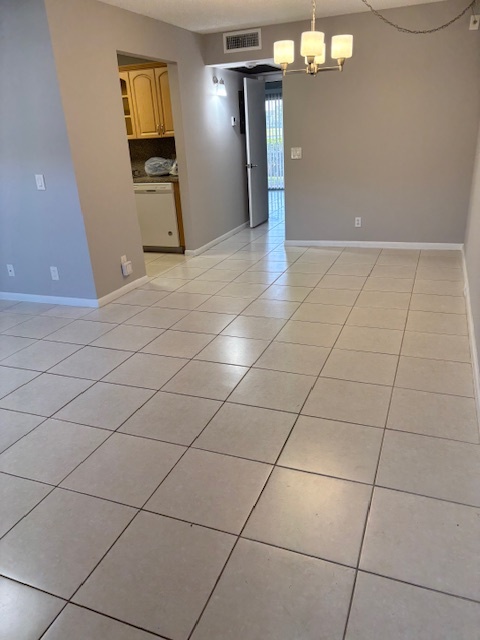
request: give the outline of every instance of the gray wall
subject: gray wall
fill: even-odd
[[[470,208],[466,234],[465,239],[465,246],[466,262],[468,277],[472,312],[475,329],[477,350],[477,354],[480,362],[480,128],[479,131],[477,151],[471,194]]]
[[[215,71],[204,66],[199,36],[178,28],[92,0],[46,0],[47,13],[79,193],[85,222],[98,295],[102,296],[124,284],[118,272],[119,257],[126,253],[133,261],[136,278],[144,268],[132,186],[130,164],[118,83],[117,52],[173,63],[169,70],[175,126],[175,134],[187,247],[194,250],[246,221],[245,179],[241,168],[244,161],[243,138],[230,125],[230,115],[238,115],[237,94],[241,79],[233,72],[223,74],[229,95],[225,100],[214,95],[212,77]]]
[[[96,298],[93,276],[55,69],[44,5],[36,0],[2,0],[0,15],[0,283],[0,292],[14,292],[28,294]],[[47,190],[43,192],[36,190],[34,177],[35,173],[45,173]],[[59,268],[60,281],[52,282],[49,269],[53,265]],[[12,278],[7,275],[6,264],[14,264],[16,276]]]
[[[287,240],[426,242],[462,243],[464,236],[474,155],[480,103],[480,80],[478,72],[480,49],[479,31],[468,31],[468,15],[448,29],[432,35],[414,36],[400,33],[385,25],[368,12],[320,20],[318,28],[326,31],[327,41],[336,33],[354,34],[354,56],[346,65],[343,74],[331,73],[312,78],[291,74],[284,81],[284,117],[286,157]],[[262,51],[230,55],[224,53],[220,34],[205,37],[205,58],[208,63],[271,57],[273,41],[290,37],[299,45],[301,31],[308,28],[307,13],[305,22],[262,28]],[[427,28],[444,22],[465,6],[464,0],[456,0],[387,11],[386,16],[409,27]],[[289,149],[294,146],[303,147],[303,160],[289,160]],[[363,217],[362,229],[354,229],[354,216]],[[303,64],[297,51],[296,68]]]

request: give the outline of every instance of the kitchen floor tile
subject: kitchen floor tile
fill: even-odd
[[[276,283],[272,285],[262,294],[261,299],[267,299],[294,302],[302,302],[313,289],[300,286],[281,286]]]
[[[44,498],[52,489],[51,486],[1,473],[0,474],[0,538],[4,536],[7,532]]]
[[[160,329],[140,326],[120,325],[94,342],[90,345],[106,348],[123,350],[128,351],[136,351],[147,345],[165,331]]]
[[[46,374],[42,374],[2,399],[0,403],[1,408],[25,412],[47,417],[51,416],[77,396],[81,394],[91,386],[92,382],[61,376]]]
[[[404,388],[463,396],[474,397],[472,370],[471,364],[402,356],[400,357],[395,386]]]
[[[375,491],[368,521],[360,563],[360,568],[364,570],[447,593],[473,599],[480,599],[480,513],[479,509],[377,487]]]
[[[25,435],[30,432],[42,422],[44,418],[37,416],[0,409],[0,452],[5,450]]]
[[[315,377],[267,370],[251,369],[229,398],[230,402],[284,411],[299,412],[315,382]]]
[[[340,261],[335,262],[329,270],[328,275],[346,276],[359,277],[366,277],[370,274],[372,267],[370,263],[343,262],[339,260]]]
[[[318,376],[324,365],[330,352],[328,348],[289,343],[273,342],[264,352],[256,362],[255,367],[263,369],[269,369],[301,374]]]
[[[208,295],[196,293],[173,292],[158,302],[154,307],[164,307],[174,309],[194,310],[207,300],[211,297]]]
[[[84,345],[92,342],[111,330],[116,328],[117,325],[109,323],[80,320],[76,320],[64,327],[52,333],[48,337],[49,341],[70,343]]]
[[[425,262],[419,265],[416,275],[418,279],[425,280],[435,280],[459,282],[463,282],[464,277],[463,270],[459,268],[442,267],[437,265],[433,266],[427,266]]]
[[[224,282],[197,279],[190,282],[181,287],[177,292],[185,293],[189,293],[213,295],[224,289],[226,283]]]
[[[142,507],[187,449],[179,446],[118,433],[115,433],[86,460],[71,473],[62,483],[62,487],[131,506]]]
[[[0,577],[0,600],[2,604],[2,640],[38,640],[42,635],[65,605],[64,601],[37,590],[10,580]]]
[[[68,319],[72,320],[82,318],[87,315],[92,311],[92,307],[82,307],[66,305],[56,305],[42,312],[42,316],[54,317]]]
[[[357,307],[375,308],[394,309],[408,309],[411,295],[410,293],[375,291],[362,291],[358,297],[356,304]]]
[[[249,299],[230,297],[225,297],[222,295],[216,295],[211,297],[198,308],[199,311],[226,314],[239,314],[249,305],[250,301]]]
[[[123,424],[119,431],[125,433],[189,446],[205,427],[221,406],[220,402],[206,399],[160,392],[155,395],[129,419]]]
[[[231,392],[240,381],[248,370],[246,367],[200,361],[190,361],[163,389],[164,391],[195,396],[219,400],[225,400]]]
[[[381,430],[369,427],[300,416],[290,436],[279,460],[279,465],[309,472],[367,483],[373,483],[377,466],[383,434]]]
[[[161,335],[142,349],[142,352],[166,356],[181,358],[192,358],[196,355],[214,339],[215,335],[197,333],[193,333],[181,331],[167,330]]]
[[[383,278],[402,279],[414,278],[416,270],[416,264],[408,265],[400,266],[402,265],[393,265],[377,264],[373,269],[371,275],[373,277]]]
[[[50,342],[43,340],[37,342],[2,361],[1,364],[10,367],[16,367],[24,369],[33,369],[37,371],[46,371],[74,353],[81,348],[79,345],[74,345],[62,343]]]
[[[215,638],[278,640],[291,640],[296,637],[305,640],[342,640],[353,581],[353,571],[347,568],[247,540],[240,540],[233,553],[208,605],[193,635],[191,640],[211,640]]]
[[[16,353],[20,352],[34,343],[33,339],[26,338],[13,336],[0,335],[0,360],[3,360]],[[3,361],[2,364],[6,364]]]
[[[365,283],[364,291],[369,291],[398,292],[409,293],[412,291],[414,284],[413,278],[403,279],[405,278],[377,277],[369,277]]]
[[[477,489],[480,485],[480,447],[475,445],[390,430],[386,432],[376,483],[381,486],[480,507],[480,493]]]
[[[463,281],[452,281],[430,280],[422,280],[417,277],[415,281],[414,290],[413,288],[414,293],[433,295],[462,296],[464,295],[464,285]]]
[[[475,399],[399,388],[395,388],[393,392],[392,401],[386,428],[444,438],[475,443],[479,443],[479,433],[475,403]]]
[[[59,419],[109,430],[115,430],[138,409],[153,395],[153,391],[114,384],[97,382],[89,390],[71,402],[54,416]]]
[[[145,307],[125,304],[121,304],[116,302],[108,304],[103,307],[96,309],[82,318],[85,320],[89,320],[118,324],[125,321],[144,310]]]
[[[51,369],[49,373],[89,379],[94,380],[98,380],[114,369],[131,356],[129,352],[86,346],[73,354]]]
[[[164,515],[225,531],[225,532],[239,534],[244,525],[270,474],[272,467],[258,462],[194,449],[190,449],[145,505],[145,509]]]
[[[55,485],[60,483],[69,473],[98,447],[108,436],[108,432],[80,425],[53,420],[47,420],[33,431],[0,455],[0,471]]]
[[[307,303],[302,303],[292,317],[292,320],[332,324],[339,324],[343,325],[347,319],[352,307],[344,306],[327,305]]]
[[[404,330],[406,324],[407,314],[407,309],[393,309],[358,307],[354,307],[351,312],[346,322],[346,326],[358,326],[387,329]]]
[[[348,276],[346,275],[330,275],[332,271],[329,271],[321,280],[316,289],[345,290],[360,291],[363,287],[366,281],[366,277],[360,277],[352,275]]]
[[[304,302],[328,305],[328,304],[338,306],[353,306],[359,294],[359,292],[355,290],[339,289],[329,289],[316,287],[305,300]]]
[[[250,518],[242,535],[247,538],[339,563],[356,566],[372,487],[362,484],[286,469],[276,468],[272,474],[263,493]]]
[[[135,510],[121,505],[59,489],[55,489],[26,517],[0,541],[0,571],[5,576],[68,599],[82,583],[135,514]]]
[[[391,388],[377,385],[343,381],[326,378],[319,378],[302,410],[302,414],[329,419],[361,424],[368,426],[384,427],[390,402]]]
[[[286,272],[275,281],[275,285],[287,286],[291,286],[296,287],[296,286],[313,288],[318,284],[321,278],[321,274],[314,274],[292,273]]]
[[[269,463],[275,462],[292,428],[296,418],[293,414],[253,407],[225,403],[204,430],[195,441],[193,447]]]
[[[344,350],[335,348],[331,352],[325,365],[322,370],[321,375],[323,377],[347,380],[354,382],[362,382],[374,384],[393,385],[398,361],[397,356],[380,353],[376,353]]]
[[[23,302],[14,303],[14,309],[10,306],[9,310],[11,309],[13,313],[17,314],[36,315],[41,314],[51,309],[55,306],[45,303],[29,302],[25,301]],[[8,305],[10,301],[6,301]]]
[[[214,362],[246,366],[252,366],[270,343],[264,340],[254,340],[224,335],[219,335],[211,342],[196,357],[196,359]]]
[[[245,272],[238,275],[234,280],[234,281],[238,283],[252,283],[263,284],[267,285],[272,283],[277,280],[277,279],[280,274],[273,272],[253,270],[250,270]],[[218,272],[220,270],[215,269],[214,272]]]
[[[39,372],[30,371],[26,370],[0,366],[0,398],[2,398],[18,388],[29,382],[39,375]]]
[[[343,329],[335,345],[339,349],[362,351],[398,355],[402,344],[403,332],[398,330],[350,326],[343,327]]]
[[[25,322],[29,320],[28,316],[20,314],[6,313],[1,314],[0,312],[0,332],[6,331],[10,328]],[[1,312],[1,306],[0,309]]]
[[[172,309],[156,307],[150,307],[126,321],[126,325],[131,325],[156,328],[159,329],[168,329],[177,322],[188,314],[188,310],[180,309]]]
[[[67,319],[44,316],[36,316],[12,327],[3,332],[6,335],[10,335],[38,339],[43,338],[72,322],[68,319]]]
[[[466,316],[458,314],[450,314],[416,311],[410,311],[408,315],[408,319],[406,327],[408,331],[416,331],[428,333],[457,335],[468,336],[468,329]]]
[[[132,356],[125,362],[119,366],[105,377],[102,381],[112,383],[158,390],[180,370],[189,360],[183,359],[143,353],[137,353]]]
[[[75,602],[111,616],[176,640],[187,640],[203,608],[235,542],[234,536],[149,513],[140,513],[99,565],[74,598]]]
[[[235,319],[235,314],[224,314],[204,312],[194,311],[174,325],[173,330],[184,331],[188,331],[201,333],[218,334]]]
[[[146,291],[142,289],[136,289],[116,299],[116,303],[126,305],[132,305],[136,306],[149,307],[157,302],[168,294],[160,291]]]
[[[252,316],[268,318],[289,319],[299,306],[299,303],[280,300],[258,299],[251,303],[242,313],[243,316]]]
[[[189,282],[190,281],[186,279],[182,279],[175,277],[170,276],[171,272],[172,271],[168,271],[168,276],[163,275],[152,280],[147,284],[142,286],[142,290],[153,291],[163,291],[168,292],[177,290]]]
[[[268,285],[259,283],[243,283],[233,282],[228,284],[221,290],[221,294],[228,297],[233,297],[246,298],[251,300],[259,296],[267,290]]]
[[[371,640],[375,638],[384,638],[390,640],[451,640],[455,638],[463,640],[474,640],[480,625],[480,605],[454,597],[362,572],[358,572],[354,596],[345,640]]]
[[[463,297],[454,296],[430,295],[413,293],[410,308],[417,311],[448,313],[466,314],[465,301]]]
[[[330,348],[334,345],[342,329],[340,325],[318,323],[297,321],[289,321],[276,337],[276,341]]]
[[[401,353],[405,356],[410,356],[469,363],[471,360],[469,338],[466,336],[448,335],[444,335],[406,331],[404,337]]]

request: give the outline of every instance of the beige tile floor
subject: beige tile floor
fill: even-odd
[[[261,228],[244,230],[198,257],[146,254],[149,283],[99,310],[1,301],[0,318],[0,639],[14,640],[280,640],[480,640],[480,449],[459,253],[364,249],[283,248],[283,223],[276,219]]]

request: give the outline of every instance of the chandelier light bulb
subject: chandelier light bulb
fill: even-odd
[[[351,58],[353,53],[353,35],[337,35],[332,37],[331,46],[331,57],[334,59],[344,59]]]
[[[278,41],[274,43],[274,60],[275,64],[289,64],[293,63],[294,59],[294,40],[284,40],[282,41]]]
[[[321,56],[324,44],[325,35],[323,32],[313,31],[309,31],[307,32],[303,32],[301,38],[301,57],[310,57]]]

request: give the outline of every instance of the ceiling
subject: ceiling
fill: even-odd
[[[208,33],[306,20],[307,24],[311,13],[311,0],[140,0],[100,0],[108,4],[114,5],[133,12],[144,15],[199,33]],[[317,0],[317,17],[328,16],[359,12],[368,10],[360,0]],[[402,6],[407,6],[437,1],[439,0],[370,0],[371,4],[378,10]]]

